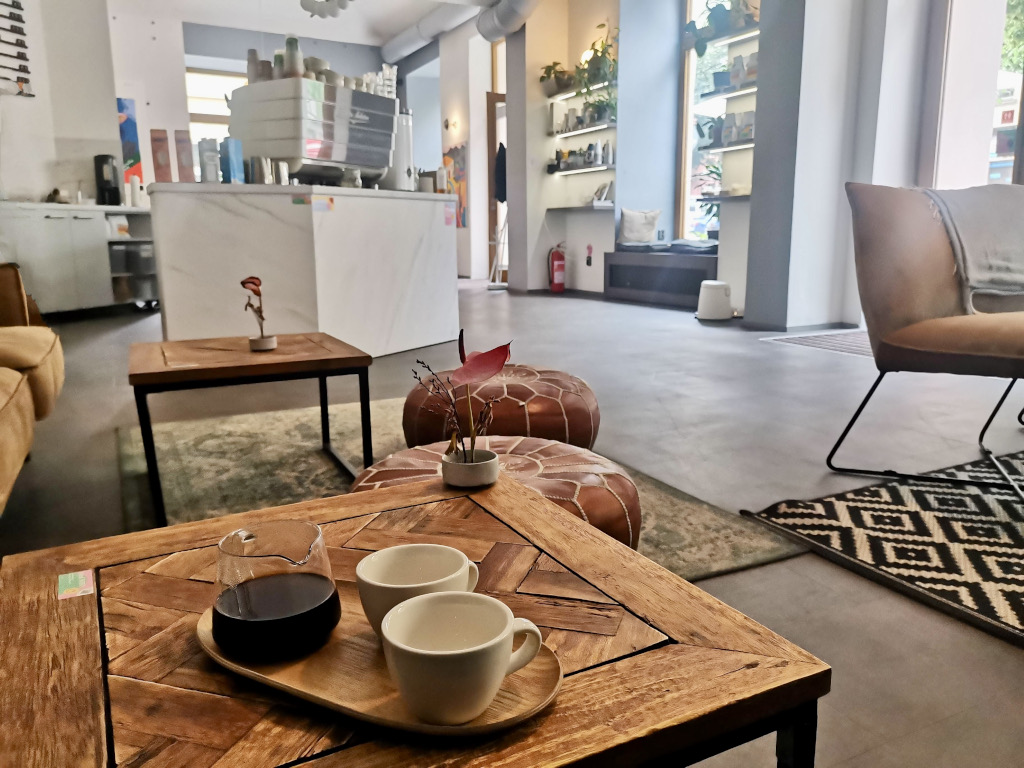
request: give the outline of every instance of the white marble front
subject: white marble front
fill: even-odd
[[[165,339],[183,339],[256,334],[255,318],[243,311],[246,295],[239,282],[250,274],[262,278],[267,333],[323,331],[362,349],[375,357],[456,339],[459,330],[454,216],[446,215],[454,196],[301,186],[297,187],[241,185],[155,184],[150,187]]]

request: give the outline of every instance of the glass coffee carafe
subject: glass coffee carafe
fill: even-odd
[[[316,524],[299,521],[279,521],[255,524],[225,536],[218,545],[217,576],[218,596],[214,605],[212,627],[214,639],[226,654],[248,660],[266,662],[292,658],[310,653],[324,644],[341,617],[341,606],[321,530]]]

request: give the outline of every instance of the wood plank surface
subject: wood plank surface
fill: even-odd
[[[465,495],[465,490],[446,487],[441,478],[417,483],[412,483],[388,489],[375,490],[297,503],[116,536],[48,549],[6,556],[0,565],[2,569],[25,567],[52,568],[52,561],[60,561],[69,570],[100,568],[204,546],[216,545],[225,535],[252,523],[274,520],[300,519],[320,523],[331,522]]]
[[[78,570],[58,561],[47,560],[48,569],[0,569],[0,626],[3,632],[0,678],[0,709],[3,731],[0,741],[0,766],[16,768],[50,768],[69,764],[69,754],[77,766],[104,766],[107,752],[98,600],[95,594],[57,600],[58,574]]]
[[[373,363],[370,355],[325,333],[278,334],[278,347],[270,352],[250,352],[247,337],[230,337],[211,339],[138,343],[132,344],[129,356],[129,384],[133,386],[171,384],[272,375],[281,375],[360,368],[365,368]]]
[[[546,499],[502,474],[496,484],[471,496],[475,501],[582,578],[678,642],[698,646],[738,651],[821,665],[814,656],[626,546],[608,537]]]
[[[26,738],[0,741],[0,766],[107,766],[107,753],[133,768],[236,766],[253,768],[305,760],[312,768],[408,765],[510,766],[563,765],[582,759],[612,766],[634,764],[813,700],[829,690],[830,670],[824,663],[504,476],[494,487],[470,497],[433,481],[303,503],[9,557],[0,564],[0,622],[15,629],[0,672],[16,669],[26,685],[0,688],[0,711]],[[239,677],[214,664],[200,649],[192,627],[215,596],[215,544],[224,534],[260,520],[306,519],[323,524],[346,624],[365,622],[354,581],[355,564],[373,549],[411,541],[434,541],[455,546],[480,563],[479,591],[494,594],[516,613],[538,623],[567,674],[555,706],[507,733],[457,744],[406,737],[295,705],[288,696]],[[96,595],[56,601],[56,575],[85,567],[97,567],[103,613],[99,615]],[[108,683],[113,741],[107,745],[100,652],[105,641],[110,664]],[[366,649],[379,653],[378,641],[370,632]]]
[[[589,758],[587,765],[634,766],[756,721],[771,711],[786,711],[798,702],[814,698],[828,672],[815,665],[719,650],[674,644],[567,677],[558,699],[551,708],[516,731],[477,743],[457,744],[406,743],[383,734],[381,739],[312,760],[309,768],[421,768],[457,765],[461,768],[527,768],[568,765]]]

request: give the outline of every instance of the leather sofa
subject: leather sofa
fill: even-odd
[[[64,383],[64,359],[60,340],[54,332],[46,327],[31,297],[25,294],[19,271],[14,264],[0,264],[0,514],[5,507],[15,481],[32,448],[35,422],[44,418],[53,411]]]

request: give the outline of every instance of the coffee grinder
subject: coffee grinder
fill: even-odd
[[[94,164],[98,204],[118,206],[122,201],[122,190],[115,158],[111,155],[96,155],[94,159]]]

